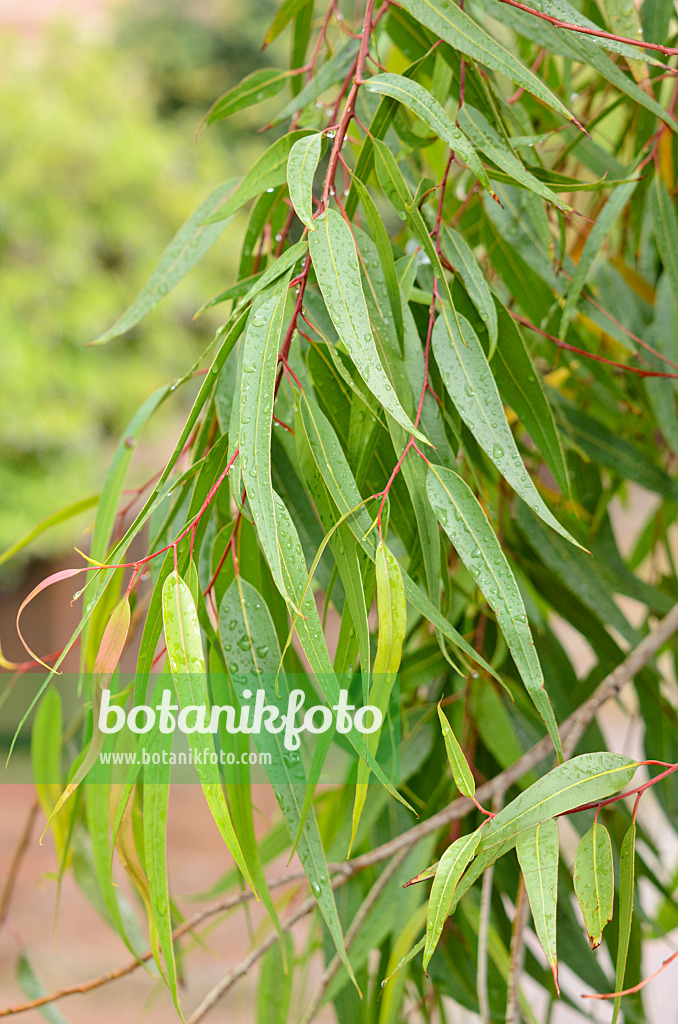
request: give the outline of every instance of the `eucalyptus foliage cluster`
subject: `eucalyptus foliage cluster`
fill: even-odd
[[[251,737],[285,767],[271,778],[281,818],[263,838],[255,839],[249,770],[202,762],[198,781],[235,865],[203,898],[225,897],[203,917],[224,911],[244,881],[267,908],[270,933],[187,1017],[198,1022],[261,957],[259,1021],[310,1021],[329,1003],[339,1021],[455,1020],[455,1004],[491,1020],[548,1020],[556,994],[586,1016],[580,995],[613,996],[613,1019],[646,1020],[638,983],[649,968],[643,943],[675,926],[674,878],[662,852],[676,839],[676,575],[670,535],[678,512],[676,382],[678,375],[678,224],[672,198],[676,185],[676,25],[670,0],[601,0],[572,6],[565,0],[401,0],[381,4],[283,0],[265,40],[290,35],[290,68],[262,67],[214,103],[199,127],[227,133],[241,110],[261,104],[272,143],[240,181],[219,185],[178,232],[135,302],[96,342],[108,343],[138,324],[214,243],[232,246],[228,225],[245,205],[250,210],[236,279],[201,307],[223,310],[223,325],[198,364],[148,398],[123,435],[99,499],[86,568],[64,571],[40,586],[86,572],[81,624],[42,682],[34,731],[35,758],[57,758],[63,785],[39,786],[63,871],[74,843],[96,881],[95,903],[136,956],[146,945],[181,1014],[176,957],[189,925],[170,895],[165,832],[170,789],[160,767],[131,768],[123,785],[79,786],[97,763],[104,740],[97,723],[103,688],[119,705],[152,704],[165,684],[153,669],[168,664],[179,707],[244,702],[253,679],[274,705],[295,677],[318,704],[336,707],[341,683],[385,713],[396,701],[402,726],[399,773],[391,778],[378,754],[380,737],[348,730],[340,739],[359,756],[341,784],[317,789],[332,736],[319,738],[310,763],[286,755],[274,735]],[[194,403],[168,462],[137,496],[136,515],[121,497],[130,460],[145,424],[178,387],[194,389]],[[54,673],[77,640],[93,683],[80,728],[62,724]],[[652,515],[626,544],[613,529],[615,510],[640,488],[652,494]],[[295,850],[305,876],[290,912],[277,897],[268,864]],[[596,712],[626,684],[623,706],[636,723],[632,746],[601,731]],[[143,939],[110,869],[114,848],[138,895],[149,938]],[[247,736],[190,734],[194,754],[243,749]],[[135,629],[142,631],[135,682],[127,687],[115,669]],[[585,639],[593,667],[575,665],[557,620]],[[318,988],[303,968],[318,950],[326,965]],[[312,913],[311,938],[300,943],[292,925]],[[166,749],[172,738],[156,732],[137,741]],[[129,546],[143,536],[148,554],[131,559]],[[640,797],[657,780],[652,815]],[[523,936],[533,926],[543,954]],[[559,991],[558,963],[569,969]]]

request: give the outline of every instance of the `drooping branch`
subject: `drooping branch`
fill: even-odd
[[[678,630],[678,605],[676,605],[599,685],[590,697],[567,718],[561,729],[565,758],[571,757],[583,733],[603,704],[619,694],[623,686],[648,664],[661,648]],[[336,889],[352,876],[395,855],[409,850],[424,837],[453,821],[460,819],[474,809],[473,801],[461,796],[436,814],[391,840],[362,855],[341,863],[328,865],[333,874],[332,886]],[[539,765],[553,751],[549,737],[544,737],[512,765],[477,789],[476,800],[487,802],[498,794],[502,794],[528,772]],[[87,992],[132,972],[153,956],[148,950],[142,957],[95,979],[71,986],[29,1002],[0,1010],[0,1017],[13,1015],[51,1003],[69,995]],[[273,933],[265,943],[250,953],[245,961],[228,973],[218,986],[219,992],[208,1007],[203,999],[204,1013],[277,941],[277,933]],[[203,921],[251,898],[251,892],[246,891],[199,912],[174,931],[173,938],[178,938],[190,931]],[[316,906],[315,899],[309,899],[280,924],[286,930]],[[300,871],[269,883],[270,889],[300,879],[304,875]],[[188,1024],[195,1024],[200,1018],[197,1009]]]

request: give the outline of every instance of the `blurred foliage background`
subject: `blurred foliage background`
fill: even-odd
[[[134,410],[153,389],[173,377],[204,349],[219,321],[209,314],[193,322],[197,306],[231,280],[244,221],[237,219],[196,270],[142,327],[105,349],[86,347],[129,303],[181,223],[217,182],[239,175],[265,144],[254,135],[248,113],[241,114],[225,148],[218,128],[194,141],[197,125],[213,99],[270,56],[258,53],[274,5],[265,0],[251,0],[249,4],[141,0],[111,9],[102,32],[93,33],[74,21],[49,25],[33,38],[5,26],[0,37],[0,380],[3,420],[0,436],[0,552],[60,505],[98,490],[111,449]],[[147,436],[137,467],[137,484],[154,471],[165,439],[182,407],[169,405]],[[51,555],[73,540],[73,523],[47,533],[31,545],[30,554]],[[21,561],[0,569],[7,583]],[[187,391],[177,402],[191,401]]]

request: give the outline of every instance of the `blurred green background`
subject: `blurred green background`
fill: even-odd
[[[178,0],[141,0],[116,6],[100,1],[102,18],[94,30],[75,4],[55,22],[48,17],[30,32],[5,17],[0,36],[0,242],[0,553],[55,509],[98,490],[113,446],[134,410],[153,389],[185,370],[207,345],[220,321],[217,309],[193,322],[195,309],[233,280],[235,245],[232,234],[243,231],[245,216],[235,220],[203,261],[140,327],[105,347],[85,347],[130,304],[180,224],[219,182],[240,175],[267,143],[254,132],[262,111],[246,112],[195,139],[196,127],[213,100],[255,67],[275,58],[258,50],[275,7],[267,0],[182,3]],[[176,421],[190,397],[190,387],[164,408],[145,436],[130,484],[139,483],[154,472],[176,433]],[[0,568],[5,585],[10,584],[26,558],[61,553],[74,543],[74,523],[41,536],[17,561]]]

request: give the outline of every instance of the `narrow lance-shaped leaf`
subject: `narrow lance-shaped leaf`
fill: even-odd
[[[548,819],[519,834],[516,843],[516,851],[525,882],[536,933],[552,971],[555,985],[558,992],[558,965],[556,945],[556,918],[558,887],[558,870],[559,848],[558,826],[555,820]]]
[[[353,186],[356,190],[363,208],[374,244],[377,250],[389,299],[389,304],[395,327],[397,337],[402,351],[404,326],[403,321],[402,301],[396,266],[390,240],[382,218],[370,194],[365,186],[358,178],[353,176]]]
[[[462,9],[450,0],[403,0],[402,5],[407,11],[451,45],[457,51],[502,74],[572,122],[577,123],[573,116],[539,76],[526,67]]]
[[[268,30],[264,40],[264,46],[267,46],[274,41],[292,19],[310,0],[284,0],[278,9]]]
[[[565,298],[559,329],[559,338],[564,340],[570,322],[592,266],[607,235],[636,189],[639,178],[620,185],[613,189],[602,211],[598,214],[595,224],[587,237]],[[640,161],[640,157],[628,171],[633,172]]]
[[[61,795],[61,762],[63,713],[61,696],[57,688],[49,688],[38,705],[33,724],[31,735],[31,760],[32,776],[36,789],[36,794],[46,818],[51,819],[53,809]],[[62,817],[51,821],[50,826],[59,860],[61,864],[68,835],[68,822]]]
[[[144,859],[149,882],[150,902],[165,967],[164,974],[175,1005],[179,1010],[179,1000],[177,988],[177,975],[173,940],[167,859],[167,822],[170,780],[170,766],[163,763],[150,763],[144,767],[144,782],[142,794],[143,809]],[[171,751],[173,738],[172,733],[163,734],[159,730],[152,745],[152,751],[163,756]],[[163,972],[162,962],[158,959],[158,969]]]
[[[449,915],[454,894],[462,875],[478,848],[481,838],[481,832],[479,828],[473,833],[460,837],[443,854],[438,865],[429,897],[423,965],[425,971],[434,952],[446,921]]]
[[[413,80],[397,74],[385,73],[374,76],[366,82],[365,87],[368,91],[391,97],[406,105],[419,118],[430,127],[437,137],[445,141],[466,164],[478,179],[484,189],[496,198],[487,173],[480,160],[474,147],[467,137],[451,120],[439,102],[422,86]]]
[[[614,892],[614,870],[610,837],[604,826],[595,821],[592,826],[581,839],[577,847],[574,864],[574,888],[584,921],[591,949],[597,948],[600,944],[605,926],[612,919]]]
[[[284,933],[282,940],[264,954],[257,983],[257,1011],[256,1024],[287,1024],[292,988],[292,979],[293,973],[291,968],[294,958],[294,948],[289,933]]]
[[[287,162],[290,152],[296,141],[310,134],[306,129],[291,132],[274,142],[249,170],[238,186],[224,202],[222,206],[212,214],[206,222],[208,224],[219,221],[231,216],[249,200],[259,195],[265,190],[272,190],[286,182]]]
[[[278,364],[278,357],[289,278],[288,273],[253,308],[245,336],[242,353],[242,374],[239,398],[239,422],[238,437],[229,439],[232,450],[238,443],[240,450],[240,464],[252,514],[263,550],[277,586],[283,596],[287,596],[283,579],[277,533],[271,476],[271,440],[275,386]]]
[[[581,546],[556,519],[545,504],[525,468],[506,418],[494,378],[479,340],[469,322],[462,315],[455,315],[443,303],[432,333],[433,351],[447,390],[459,413],[478,443],[485,451],[511,486],[546,523],[575,545]]]
[[[324,299],[336,329],[359,373],[374,396],[402,427],[428,444],[427,440],[416,428],[405,412],[396,396],[379,359],[362,288],[356,250],[350,229],[338,212],[329,209],[324,216],[316,220],[317,229],[309,237],[310,252]]]
[[[99,718],[102,691],[109,688],[111,677],[117,665],[126,642],[130,624],[130,604],[129,599],[126,594],[113,610],[104,631],[95,663],[92,684],[92,704],[93,726],[92,738],[84,758],[54,808],[45,828],[77,788],[98,760],[105,743],[105,735],[99,727]]]
[[[455,901],[461,898],[483,871],[514,846],[519,833],[541,822],[572,810],[581,805],[602,800],[621,790],[629,783],[638,767],[638,762],[619,754],[597,752],[577,756],[556,767],[522,793],[484,825],[481,845],[475,861],[455,895]]]
[[[533,362],[520,330],[507,310],[501,305],[498,310],[498,325],[500,341],[492,363],[492,369],[503,401],[513,409],[547,463],[563,494],[568,495],[570,489],[567,468],[559,433],[538,371]]]
[[[236,577],[222,599],[219,611],[219,629],[227,665],[240,700],[248,704],[245,692],[252,693],[253,683],[264,692],[264,706],[278,711],[283,702],[276,692],[276,679],[280,658],[280,651],[274,625],[268,608],[256,589],[240,577]],[[285,748],[281,732],[262,729],[253,733],[253,740],[260,751],[271,756],[264,764],[291,837],[296,837],[300,827],[306,776],[302,759],[298,754]],[[297,847],[298,854],[312,890],[336,947],[348,971],[352,973],[346,952],[323,847],[313,807],[307,810]]]
[[[494,611],[527,690],[548,730],[558,755],[562,760],[562,750],[557,726],[548,695],[544,687],[544,677],[531,633],[522,597],[514,576],[497,538],[482,508],[470,489],[460,476],[451,470],[431,464],[428,471],[427,488],[431,504],[443,528]]]
[[[196,607],[190,589],[174,570],[166,579],[162,593],[163,619],[168,658],[180,708],[193,710],[197,720],[208,713],[209,705],[204,657]],[[250,887],[255,891],[250,873],[232,824],[221,786],[218,768],[212,759],[216,757],[212,733],[190,731],[188,735],[197,773],[211,813],[228,848]]]
[[[221,217],[218,225],[206,223],[218,210],[223,209],[236,183],[232,180],[219,185],[202,204],[190,215],[169,244],[147,283],[129,308],[110,328],[95,339],[94,344],[103,344],[124,333],[134,326],[153,309],[199,260],[221,234],[234,210]]]
[[[234,87],[217,99],[202,120],[198,128],[199,132],[217,122],[224,120],[239,111],[277,95],[283,88],[293,72],[272,68],[262,68],[254,71],[245,77]]]
[[[373,540],[372,521],[364,508],[364,504],[352,472],[340,443],[329,421],[321,414],[316,416],[310,404],[302,403],[308,440],[321,475],[341,514],[348,515],[347,522],[355,536],[371,559],[375,560],[376,545]],[[482,665],[484,669],[497,678],[495,671],[468,643],[406,572],[402,571],[406,600],[431,622],[465,655]],[[310,412],[306,418],[305,405]]]
[[[373,669],[373,680],[369,695],[369,704],[377,708],[384,719],[387,713],[391,694],[400,663],[407,624],[406,602],[402,574],[397,559],[381,539],[376,550],[376,574],[378,623],[379,627],[377,648]],[[362,758],[358,765],[356,791],[352,824],[351,847],[355,839],[362,810],[366,799],[369,774],[368,764]],[[379,742],[380,730],[368,734],[366,747],[373,758],[376,754]]]
[[[518,183],[534,192],[561,210],[568,211],[573,207],[559,198],[556,193],[525,168],[506,143],[481,112],[465,103],[459,112],[459,122],[465,133],[477,148],[484,152],[497,166],[507,173],[512,182]]]
[[[660,177],[656,175],[650,190],[650,204],[657,247],[670,283],[676,309],[678,309],[678,221],[673,201]]]
[[[287,168],[287,177],[290,197],[296,213],[299,218],[312,232],[316,229],[313,219],[313,199],[312,190],[313,182],[320,156],[322,144],[322,133],[318,133],[297,141],[290,151]]]
[[[625,973],[629,947],[633,914],[635,879],[635,853],[636,825],[633,821],[623,839],[620,855],[619,916],[619,934],[616,967],[615,992],[623,991]],[[620,1009],[621,997],[617,996],[614,1001],[613,1010],[612,1024],[616,1024]]]
[[[457,787],[462,794],[470,798],[475,795],[475,782],[470,768],[460,745],[439,702],[437,709],[443,735],[448,759]]]
[[[296,603],[301,613],[295,616],[294,625],[304,653],[330,706],[334,707],[339,701],[339,684],[335,674],[314,598],[308,587],[308,577],[298,534],[288,511],[278,495],[274,493],[279,542],[285,580],[292,598]],[[394,798],[410,809],[410,805],[396,790],[376,761],[371,760],[370,767],[378,780]],[[365,751],[364,738],[354,727],[345,735],[357,753],[364,756]]]
[[[495,302],[484,274],[470,246],[462,234],[445,225],[442,240],[443,250],[463,283],[488,332],[489,342],[489,359],[493,358],[498,338],[498,326]]]

